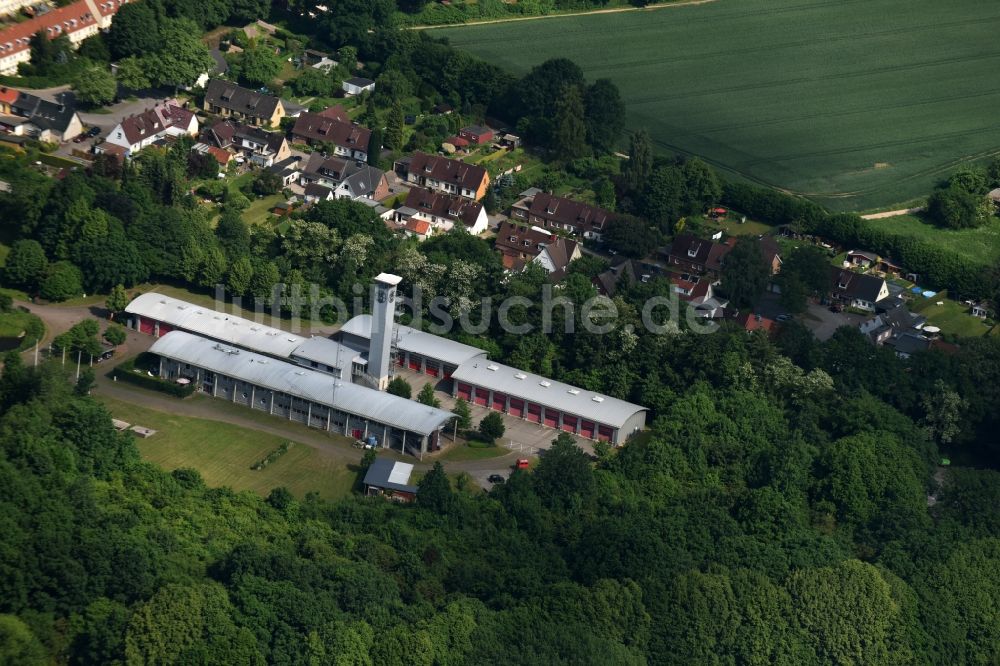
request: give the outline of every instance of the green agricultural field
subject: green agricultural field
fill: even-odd
[[[956,230],[940,228],[925,221],[919,217],[911,215],[899,216],[867,221],[868,224],[892,233],[913,237],[923,241],[932,242],[980,264],[989,264],[1000,260],[1000,218],[992,217],[986,225],[977,228]]]
[[[588,79],[609,78],[619,86],[627,103],[629,127],[647,127],[661,151],[699,155],[727,173],[805,195],[835,210],[863,210],[910,200],[927,193],[935,181],[964,161],[1000,154],[1000,84],[995,73],[1000,70],[1000,3],[975,0],[717,0],[705,4],[664,7],[645,11],[435,29],[431,33],[520,75],[549,58],[568,57],[579,63]]]
[[[350,492],[357,474],[338,460],[304,444],[294,442],[288,451],[262,470],[255,471],[249,468],[289,439],[216,421],[173,415],[123,402],[104,396],[98,396],[116,418],[159,431],[149,439],[136,439],[142,458],[167,470],[185,467],[196,468],[209,486],[228,486],[236,490],[250,490],[265,496],[274,488],[284,486],[299,498],[314,490],[327,499],[341,497]]]

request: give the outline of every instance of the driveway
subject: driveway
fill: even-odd
[[[827,306],[810,303],[805,314],[801,318],[802,323],[811,330],[817,339],[821,341],[829,339],[839,327],[844,326],[856,327],[870,317],[845,312],[841,313],[831,312]]]

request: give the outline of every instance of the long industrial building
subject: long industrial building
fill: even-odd
[[[463,364],[453,374],[453,394],[469,402],[549,427],[572,433],[587,439],[607,441],[619,445],[644,427],[647,410],[641,406],[556,381],[509,366],[483,360]]]
[[[334,378],[329,375],[182,331],[172,331],[159,338],[150,348],[150,352],[160,357],[159,375],[163,380],[174,381],[185,378],[206,394],[314,427],[364,440],[374,436],[380,445],[418,456],[438,448],[441,430],[454,418],[453,413]]]
[[[351,368],[350,377],[365,372],[366,362],[356,350],[345,347],[327,338],[319,337],[307,338],[240,317],[200,306],[154,292],[148,292],[137,297],[129,303],[125,310],[129,326],[140,332],[159,337],[175,330],[183,331],[208,338],[234,347],[267,355],[279,359],[287,359],[302,365],[343,378],[345,369]]]
[[[344,385],[378,400],[398,366],[450,381],[451,393],[472,402],[545,427],[563,430],[583,438],[621,444],[644,427],[647,410],[641,406],[556,381],[488,360],[484,350],[406,326],[395,324],[396,293],[401,277],[384,273],[375,278],[372,293],[372,313],[354,317],[339,330],[336,341],[321,337],[306,338],[244,319],[154,293],[141,295],[126,307],[132,328],[159,337],[174,331],[200,336],[229,348],[259,355],[337,377]],[[358,428],[344,424],[345,432],[353,435]],[[191,340],[191,335],[173,340]]]

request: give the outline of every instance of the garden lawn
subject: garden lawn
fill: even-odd
[[[39,319],[36,315],[15,309],[14,311],[0,314],[0,338],[6,338],[19,336],[26,331],[30,323]]]
[[[978,318],[971,316],[969,306],[949,298],[946,292],[939,292],[935,297],[915,299],[910,310],[926,316],[929,323],[940,328],[943,334],[964,337],[980,337],[988,333],[991,327]]]
[[[263,469],[255,471],[249,468],[289,439],[216,421],[177,416],[123,402],[104,396],[98,396],[115,418],[157,430],[156,434],[146,439],[135,439],[142,457],[168,471],[183,467],[195,468],[210,487],[228,486],[236,490],[249,490],[265,496],[274,488],[284,486],[301,499],[308,492],[315,491],[325,498],[343,497],[349,493],[357,477],[357,472],[347,468],[343,463],[304,444],[293,442],[289,450]]]
[[[867,223],[890,233],[913,237],[918,240],[932,243],[980,264],[989,264],[1000,260],[1000,218],[991,217],[986,225],[978,228],[955,230],[938,227],[925,221],[920,217],[911,214],[867,221]]]
[[[243,220],[250,226],[258,225],[267,223],[276,218],[270,211],[273,208],[284,201],[285,197],[281,193],[273,195],[265,196],[258,199],[254,199],[249,207],[243,211],[241,215]]]
[[[1000,153],[1000,85],[994,73],[1000,68],[1000,3],[977,0],[717,0],[708,3],[643,11],[433,29],[430,33],[520,75],[550,58],[566,57],[580,64],[587,79],[608,78],[618,85],[626,102],[629,128],[647,127],[659,152],[698,155],[730,175],[799,193],[835,210],[864,210],[911,200],[930,191],[934,183],[961,163]]]

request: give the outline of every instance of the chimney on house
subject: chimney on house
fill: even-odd
[[[396,289],[402,277],[382,272],[375,279],[372,288],[372,319],[368,363],[368,374],[374,379],[379,390],[385,390],[388,386],[391,367],[391,352],[396,301]]]

